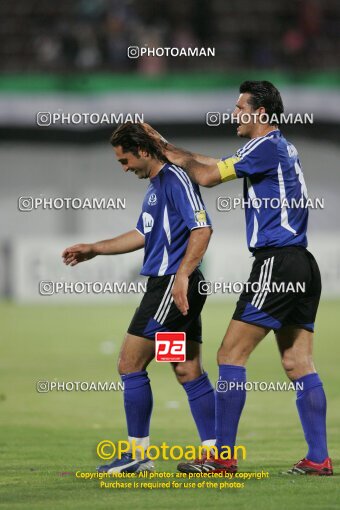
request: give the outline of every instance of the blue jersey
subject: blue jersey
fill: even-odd
[[[198,228],[211,226],[211,222],[204,205],[198,186],[192,182],[184,171],[179,167],[172,164],[165,164],[161,170],[154,178],[150,179],[150,183],[142,205],[142,212],[139,218],[136,228],[145,238],[145,254],[141,274],[148,276],[159,276],[175,274],[185,254],[191,230]]]
[[[237,178],[244,177],[244,191],[247,240],[250,251],[264,247],[280,247],[292,245],[307,247],[307,236],[308,210],[306,206],[307,191],[297,151],[294,146],[285,139],[279,130],[275,130],[262,137],[253,138],[233,155],[231,161]],[[222,158],[223,163],[228,166],[228,158]]]

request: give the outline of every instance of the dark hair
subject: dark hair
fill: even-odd
[[[118,127],[111,136],[110,141],[111,145],[115,147],[117,146],[121,146],[124,152],[130,152],[138,157],[138,150],[144,150],[153,158],[166,162],[167,158],[163,155],[161,145],[147,134],[142,125],[138,123],[126,122]]]
[[[240,93],[249,93],[251,96],[249,102],[253,109],[255,110],[262,106],[269,117],[269,120],[274,114],[279,119],[284,110],[282,99],[280,93],[274,85],[267,81],[246,81],[241,84],[239,89]],[[270,124],[279,124],[275,120],[274,122],[269,121]]]

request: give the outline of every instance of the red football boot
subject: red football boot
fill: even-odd
[[[196,472],[205,473],[213,472],[218,473],[237,473],[237,459],[223,460],[217,457],[209,458],[196,459],[191,462],[178,464],[177,469],[182,472],[188,473],[192,473]]]
[[[317,463],[312,461],[305,458],[301,460],[297,463],[291,469],[287,471],[287,474],[302,475],[327,476],[333,475],[333,470],[331,458],[327,457],[322,463]]]

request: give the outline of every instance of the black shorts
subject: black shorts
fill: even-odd
[[[200,314],[206,300],[206,296],[199,293],[199,282],[205,280],[200,270],[196,269],[189,278],[188,298],[189,308],[188,315],[183,316],[174,303],[171,293],[175,277],[175,275],[169,275],[158,277],[149,277],[146,292],[140,304],[136,311],[128,329],[128,333],[149,339],[154,340],[156,332],[167,331],[186,332],[186,339],[202,343],[202,327]]]
[[[302,247],[295,246],[278,248],[265,248],[254,251],[255,259],[248,282],[248,286],[243,291],[236,306],[233,319],[256,325],[278,330],[287,325],[292,325],[313,332],[315,319],[321,294],[321,277],[317,263],[312,254]],[[250,286],[249,283],[256,283]]]

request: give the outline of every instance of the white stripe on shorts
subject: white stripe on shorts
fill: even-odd
[[[168,308],[170,308],[172,300],[173,300],[171,293],[171,292],[175,277],[175,275],[171,275],[169,282],[164,294],[161,302],[154,316],[154,319],[159,322],[163,316],[166,309],[168,314]],[[170,301],[170,305],[169,307],[169,303]]]

